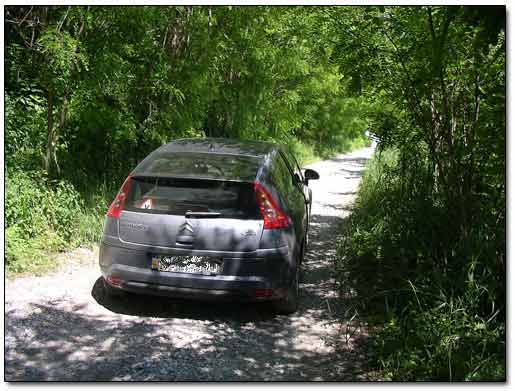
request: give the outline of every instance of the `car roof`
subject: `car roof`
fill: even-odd
[[[264,157],[275,150],[280,149],[278,145],[270,142],[249,140],[239,140],[223,138],[193,138],[185,139],[178,139],[162,146],[159,150],[161,152],[194,152],[203,153],[226,154],[241,155],[259,157]]]

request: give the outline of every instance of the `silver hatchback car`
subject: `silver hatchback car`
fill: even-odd
[[[99,258],[106,293],[113,295],[129,292],[198,299],[272,301],[280,314],[296,312],[298,300],[299,268],[306,250],[311,200],[310,179],[318,179],[318,174],[310,169],[302,171],[293,156],[284,147],[271,143],[212,138],[214,139],[180,139],[164,145],[153,152],[130,173],[107,212]]]

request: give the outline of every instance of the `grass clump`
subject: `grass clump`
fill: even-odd
[[[6,181],[6,212],[5,217],[6,229],[5,233],[6,243],[6,271],[8,275],[24,273],[42,273],[55,267],[54,261],[50,254],[83,245],[89,245],[98,241],[102,230],[103,214],[99,208],[92,208],[86,205],[80,195],[69,182],[64,181],[48,184],[42,176],[35,173],[18,171],[13,173],[8,173]]]

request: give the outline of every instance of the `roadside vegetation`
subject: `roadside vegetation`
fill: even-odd
[[[351,293],[362,322],[368,323],[372,336],[370,347],[373,368],[380,370],[385,378],[400,381],[429,380],[505,380],[506,254],[505,139],[505,63],[504,8],[439,7],[407,8],[396,7],[377,10],[374,28],[358,12],[352,22],[364,50],[375,48],[374,54],[361,58],[360,66],[382,67],[389,77],[374,72],[366,88],[370,94],[384,101],[385,110],[372,127],[379,141],[375,159],[370,162],[362,182],[352,215],[346,224],[337,264],[342,293]]]
[[[505,142],[505,8],[496,6],[348,7],[249,7],[173,6],[169,7],[11,6],[5,7],[5,128],[6,194],[5,201],[6,269],[8,273],[37,272],[51,267],[45,254],[99,241],[105,210],[129,171],[154,148],[173,139],[184,137],[224,137],[275,141],[288,144],[303,163],[367,144],[366,129],[378,142],[378,150],[363,179],[352,215],[346,222],[342,241],[338,245],[336,268],[342,297],[358,310],[360,320],[369,326],[371,366],[388,380],[505,380],[506,253]]]

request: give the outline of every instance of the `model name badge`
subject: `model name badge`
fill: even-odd
[[[137,231],[144,231],[148,230],[148,226],[142,224],[134,223],[125,223],[124,226],[129,229]]]

